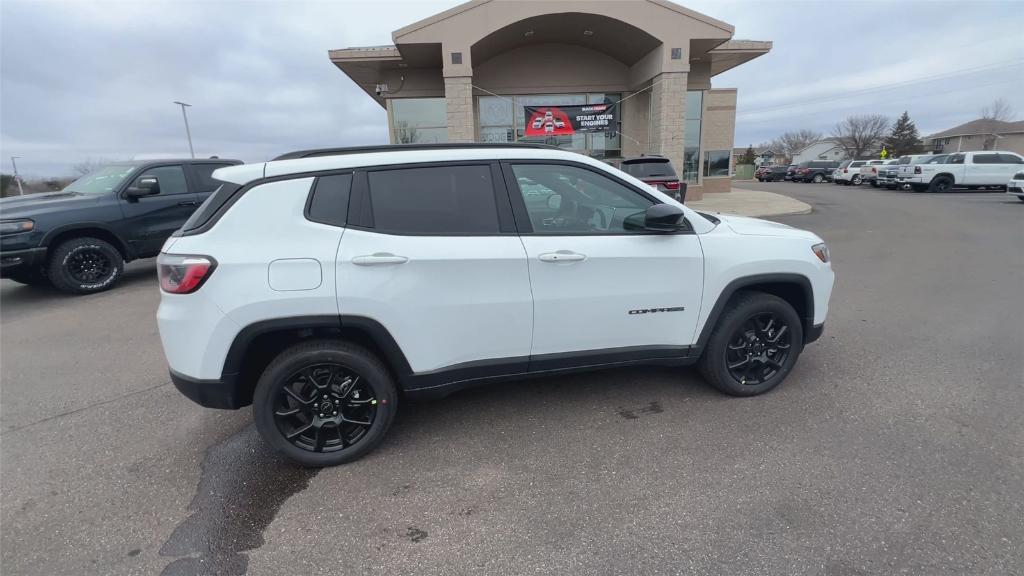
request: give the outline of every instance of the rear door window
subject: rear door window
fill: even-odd
[[[1024,159],[1018,156],[1011,154],[998,154],[1000,163],[1005,164],[1024,164]]]
[[[999,154],[975,154],[973,157],[973,163],[978,164],[995,164],[999,163]]]
[[[498,216],[490,165],[481,164],[391,169],[370,171],[367,176],[372,227],[381,232],[406,235],[489,235],[499,233]]]

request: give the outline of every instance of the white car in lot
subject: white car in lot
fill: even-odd
[[[1024,168],[1021,171],[1014,174],[1007,185],[1006,189],[1006,193],[1014,195],[1024,203]]]
[[[616,366],[696,364],[709,383],[729,395],[750,396],[769,391],[787,378],[804,346],[822,335],[834,279],[827,247],[816,234],[761,219],[698,213],[624,172],[586,156],[537,145],[452,145],[307,151],[214,173],[224,184],[164,246],[158,260],[161,294],[157,323],[175,387],[204,407],[235,409],[252,404],[256,427],[269,445],[306,466],[327,466],[357,459],[379,443],[393,420],[398,403],[410,398],[440,396],[473,384]]]
[[[868,163],[868,160],[846,160],[833,173],[833,183],[847,185],[860,185],[863,177],[860,172],[860,168]]]
[[[909,167],[902,167],[896,182],[901,185],[909,185],[914,191],[945,192],[957,187],[964,187],[968,189],[1004,187],[1014,174],[1024,168],[1024,156],[1008,151],[976,151],[950,154],[940,163],[919,164]]]

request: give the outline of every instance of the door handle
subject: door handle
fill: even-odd
[[[390,253],[379,252],[371,255],[366,255],[354,257],[351,263],[361,266],[374,266],[379,265],[402,264],[408,261],[407,257],[395,255]]]
[[[565,250],[561,250],[556,252],[540,254],[537,258],[543,262],[549,262],[553,263],[562,262],[567,262],[582,261],[586,259],[585,255]]]
[[[195,201],[185,201],[177,203],[180,206],[195,206],[199,204],[199,202]]]

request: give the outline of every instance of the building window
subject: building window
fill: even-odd
[[[539,137],[525,137],[524,106],[567,105],[577,105],[599,103],[617,103],[621,98],[621,94],[590,93],[592,94],[564,94],[504,96],[481,96],[477,98],[478,116],[480,129],[479,140],[483,142],[530,142],[547,144],[601,158],[621,156],[621,137],[618,132],[600,133],[583,133],[570,135]]]
[[[683,178],[688,183],[697,183],[700,171],[700,147],[702,123],[703,97],[703,90],[692,90],[686,92],[686,103]]]
[[[709,151],[704,154],[704,177],[729,177],[730,150],[721,150],[719,151]]]
[[[415,98],[399,99],[388,99],[391,114],[392,132],[392,141],[396,143],[408,144],[413,143],[443,143],[448,141],[446,106],[444,98]]]

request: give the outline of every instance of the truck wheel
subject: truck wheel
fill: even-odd
[[[879,185],[876,180],[872,180],[871,179],[870,184],[873,188],[878,188],[879,186]]]
[[[278,355],[265,370],[259,380],[254,393],[253,410],[256,427],[264,440],[280,453],[304,466],[313,467],[333,466],[358,459],[372,450],[382,441],[393,420],[397,406],[397,390],[391,374],[378,358],[363,347],[342,340],[315,340],[295,345]]]
[[[851,180],[851,184],[859,186],[862,182],[862,177],[859,175],[854,175]]]
[[[8,278],[15,282],[25,285],[32,286],[43,286],[51,284],[42,269],[31,269],[29,270],[20,270],[9,273]]]
[[[813,182],[817,184],[818,184],[822,183],[824,179],[823,175],[819,174],[815,174],[813,178]]]
[[[769,391],[784,380],[794,365],[802,349],[803,339],[801,320],[793,308],[781,298],[761,292],[740,292],[728,303],[728,308],[720,317],[698,363],[698,368],[711,385],[723,393],[736,396],[751,396]]]
[[[124,261],[119,251],[112,244],[97,238],[83,237],[68,240],[60,244],[51,254],[46,274],[55,287],[69,294],[88,294],[103,291],[113,286],[123,273]]]
[[[931,182],[928,189],[929,192],[949,192],[952,188],[953,180],[947,176],[936,176]]]

